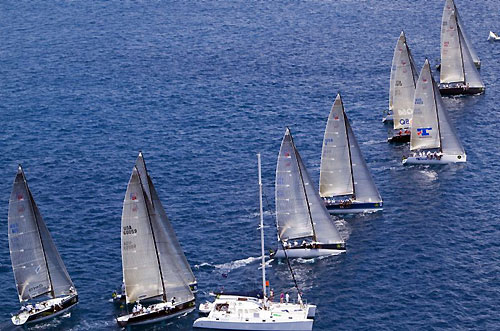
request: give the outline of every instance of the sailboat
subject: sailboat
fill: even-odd
[[[326,207],[331,214],[362,213],[376,212],[383,209],[383,202],[364,159],[345,112],[340,93],[335,100],[328,118],[323,143],[321,160],[319,194],[324,201]]]
[[[451,11],[446,20],[443,20],[442,33],[440,82],[439,89],[442,95],[480,94],[485,92],[485,88],[474,62],[464,34],[458,21],[457,15],[457,11]]]
[[[491,31],[489,33],[488,39],[486,40],[491,41],[500,41],[500,36],[497,34]]]
[[[258,167],[260,211],[261,256],[262,284],[263,298],[251,297],[239,295],[219,295],[213,303],[208,302],[200,305],[200,311],[204,311],[208,312],[208,316],[199,318],[194,322],[193,327],[199,328],[234,330],[312,330],[316,309],[315,305],[304,303],[299,293],[298,303],[291,303],[287,302],[273,303],[271,298],[267,296],[266,287],[266,270],[264,246],[264,236],[261,167],[261,163],[260,154],[258,154]],[[298,289],[293,272],[289,264],[288,265],[296,287]]]
[[[54,243],[51,236],[31,193],[22,167],[19,165],[9,202],[8,221],[8,234],[11,260],[20,301],[23,305],[18,313],[13,314],[11,320],[14,325],[21,325],[44,321],[62,314],[78,304],[78,294]]]
[[[346,246],[331,218],[311,179],[295,145],[290,130],[287,128],[282,141],[277,163],[275,189],[276,211],[276,219],[278,238],[278,242],[282,244],[272,256],[281,259],[287,255],[290,258],[312,258],[320,256],[335,255],[345,252]]]
[[[443,49],[444,44],[447,27],[449,18],[451,13],[455,11],[457,23],[459,27],[462,32],[466,47],[467,47],[470,53],[475,66],[478,70],[481,66],[481,62],[473,45],[470,41],[465,30],[460,16],[457,8],[453,0],[446,0],[445,5],[443,9],[441,31],[441,50]]]
[[[440,94],[431,72],[429,61],[426,59],[418,80],[415,93],[412,129],[410,144],[410,149],[413,153],[409,156],[403,158],[403,164],[436,164],[457,163],[466,162],[466,155],[463,147],[456,134],[452,124],[449,119],[447,111],[444,107]]]
[[[414,62],[413,57],[408,46],[404,32],[402,31],[398,39],[394,53],[393,64],[391,70],[389,101],[389,108],[393,116],[393,130],[389,130],[388,142],[409,142],[410,138],[410,129],[413,105],[413,99],[417,78],[418,78]]]
[[[126,304],[136,303],[131,313],[117,317],[118,325],[123,326],[147,324],[169,319],[191,312],[195,309],[195,298],[190,286],[196,282],[190,268],[177,240],[175,233],[167,217],[151,179],[147,171],[142,153],[140,153],[132,172],[128,185],[123,205],[122,220],[121,243],[123,274],[125,288]],[[139,301],[145,304],[144,307]]]

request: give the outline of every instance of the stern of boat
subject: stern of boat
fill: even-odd
[[[313,319],[315,318],[316,310],[316,305],[307,304],[307,318],[309,319]]]

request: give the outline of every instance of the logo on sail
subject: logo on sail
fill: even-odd
[[[137,196],[136,193],[131,193],[130,195],[130,199],[133,200],[137,200]]]
[[[417,135],[420,137],[430,136],[430,133],[427,131],[431,131],[433,129],[429,127],[426,128],[417,128]]]
[[[19,200],[23,200],[23,196],[20,192],[18,195],[17,193],[17,199]]]

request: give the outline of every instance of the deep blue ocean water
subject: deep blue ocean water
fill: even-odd
[[[8,201],[18,162],[23,164],[34,197],[80,294],[80,303],[70,316],[39,325],[31,329],[99,330],[118,329],[113,317],[119,312],[109,300],[111,291],[121,283],[120,230],[121,209],[127,183],[139,149],[143,151],[151,175],[199,283],[198,303],[208,298],[208,292],[217,289],[255,289],[260,283],[256,152],[262,153],[265,193],[273,209],[275,162],[285,126],[290,126],[297,146],[313,178],[318,179],[323,130],[336,93],[341,91],[347,113],[385,203],[383,213],[335,220],[347,242],[348,254],[315,261],[292,261],[304,298],[318,305],[315,330],[437,330],[500,330],[500,265],[498,201],[500,179],[498,170],[500,45],[486,42],[489,30],[500,31],[498,1],[459,0],[457,4],[468,33],[482,61],[481,75],[487,87],[484,96],[444,99],[468,155],[467,165],[435,167],[403,167],[400,162],[405,146],[388,146],[380,115],[388,104],[389,75],[394,45],[403,28],[419,68],[427,56],[435,65],[438,59],[442,1],[339,1],[51,1],[5,1],[0,4],[0,204],[0,329],[10,329],[10,314],[19,308],[10,262],[7,234]],[[293,290],[286,265],[273,263],[267,274],[275,293]],[[277,247],[273,213],[266,211],[266,248]],[[178,321],[145,329],[189,330],[196,313]]]

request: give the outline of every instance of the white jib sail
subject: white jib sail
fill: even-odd
[[[281,144],[280,150],[277,163],[275,189],[276,213],[276,217],[279,239],[283,241],[293,239],[313,236],[313,230],[306,200],[304,187],[300,175],[296,153],[291,134],[288,128],[287,128]]]
[[[156,243],[159,254],[167,300],[168,302],[174,297],[176,302],[185,302],[193,300],[194,296],[190,289],[189,285],[196,282],[195,278],[175,234],[175,232],[168,219],[162,204],[150,179],[149,183],[154,205],[154,214],[152,221]]]
[[[346,123],[351,153],[352,165],[352,169],[354,180],[355,201],[365,203],[369,202],[374,203],[381,202],[382,199],[374,182],[369,169],[363,156],[360,149],[351,127],[346,116]]]
[[[9,202],[8,221],[8,232],[10,252],[13,270],[15,278],[20,302],[29,300],[50,292],[51,288],[46,261],[44,255],[41,239],[38,229],[37,222],[29,190],[21,167],[20,166],[13,185],[13,187]]]
[[[461,29],[464,37],[465,44],[469,50],[474,63],[480,63],[480,60],[463,26],[462,20],[459,13],[457,8],[453,0],[446,0],[445,5],[443,10],[442,21],[447,20],[452,12],[455,11],[459,28]],[[443,35],[443,28],[441,31],[441,35]]]
[[[463,64],[462,46],[460,40],[455,12],[451,12],[447,20],[443,20],[442,25],[442,30],[441,51],[441,58],[440,81],[442,83],[465,82],[465,76]]]
[[[464,36],[460,27],[459,28],[459,35],[462,46],[462,50],[464,65],[465,79],[465,83],[470,87],[476,87],[474,88],[480,87],[484,88],[484,84],[474,63],[471,54],[468,49],[465,45],[465,41]]]
[[[126,297],[128,303],[143,299],[155,297],[163,295],[163,287],[159,269],[158,259],[149,217],[147,204],[151,205],[147,199],[142,188],[138,172],[136,167],[134,167],[127,189],[123,205],[121,237],[121,241],[123,272],[123,278],[125,283]]]
[[[456,133],[456,131],[448,116],[448,112],[444,105],[438,88],[434,81],[434,92],[437,108],[441,141],[441,149],[443,153],[451,155],[464,155],[465,151]]]
[[[338,94],[331,109],[326,126],[323,142],[320,171],[320,188],[319,192],[321,197],[330,197],[354,194],[353,181],[351,169],[351,164],[346,127],[346,119],[342,100],[340,94]]]
[[[298,152],[297,153],[297,158],[299,166],[300,167],[304,184],[312,220],[314,227],[314,232],[316,236],[316,241],[325,244],[330,244],[343,243],[343,241],[327,210],[323,201],[319,195]]]
[[[74,287],[73,283],[58,251],[46,225],[42,218],[37,206],[33,204],[34,209],[38,222],[41,237],[48,267],[50,274],[50,278],[53,290],[54,297],[70,294],[70,289]],[[32,197],[30,198],[34,201]]]
[[[411,129],[410,150],[440,148],[440,137],[438,120],[437,116],[435,87],[428,60],[426,60],[418,78],[415,94],[413,116]]]
[[[411,124],[413,105],[414,94],[416,85],[417,76],[412,57],[407,44],[403,43],[396,62],[396,67],[393,84],[394,82],[393,91],[394,89],[393,103],[393,117],[394,129],[409,128]]]

